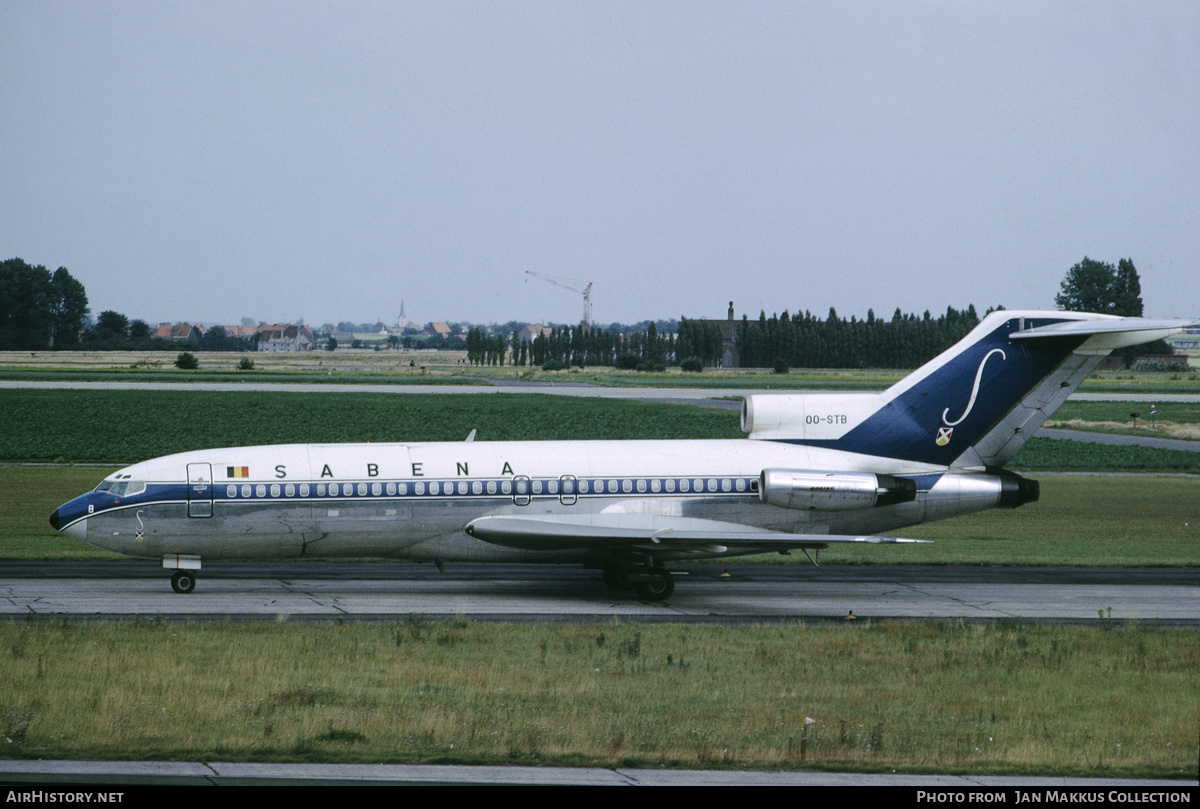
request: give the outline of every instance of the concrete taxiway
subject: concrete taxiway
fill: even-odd
[[[668,601],[640,601],[634,594],[609,591],[598,573],[569,565],[452,565],[444,575],[431,565],[404,563],[215,563],[204,568],[194,593],[181,595],[171,591],[168,573],[153,562],[0,563],[0,619],[77,618],[98,619],[155,616],[176,620],[384,621],[411,618],[464,617],[476,620],[547,621],[637,620],[649,622],[712,623],[893,619],[1016,620],[1056,622],[1135,621],[1148,626],[1188,626],[1200,624],[1200,573],[1194,570],[1037,568],[963,568],[932,566],[854,566],[813,568],[795,565],[677,565],[677,589]]]

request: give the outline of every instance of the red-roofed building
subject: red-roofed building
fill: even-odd
[[[159,324],[151,333],[151,337],[169,339],[198,344],[204,330],[200,326],[189,324]]]

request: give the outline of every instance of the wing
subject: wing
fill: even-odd
[[[472,521],[463,528],[468,535],[491,543],[528,550],[609,549],[656,551],[670,550],[721,553],[731,549],[761,548],[767,551],[779,551],[795,548],[818,549],[841,543],[919,543],[928,541],[879,536],[850,536],[819,534],[798,534],[760,529],[722,521],[637,514],[598,514],[574,517],[568,516],[541,517],[485,516]]]

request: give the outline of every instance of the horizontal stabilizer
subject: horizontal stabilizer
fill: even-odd
[[[637,514],[600,514],[574,517],[568,516],[540,517],[486,516],[472,521],[463,528],[468,535],[491,543],[530,550],[575,549],[688,550],[690,546],[704,544],[709,552],[713,545],[743,549],[760,547],[772,551],[794,548],[821,548],[840,543],[915,543],[927,541],[878,536],[848,536],[821,534],[796,534],[752,528],[722,521]]]
[[[1166,338],[1187,328],[1194,328],[1200,325],[1198,321],[1113,317],[1102,319],[1070,320],[1018,330],[1009,334],[1009,339],[1021,341],[1055,338],[1087,338],[1085,342],[1075,351],[1079,354],[1105,355],[1113,350]]]
[[[1114,318],[1101,320],[1072,320],[1016,331],[1009,335],[1010,339],[1025,339],[1045,337],[1058,337],[1070,335],[1090,335],[1114,333],[1157,331],[1177,332],[1182,329],[1200,327],[1200,321],[1135,318]]]

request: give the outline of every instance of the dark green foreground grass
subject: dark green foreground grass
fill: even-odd
[[[95,463],[126,464],[177,452],[214,447],[294,443],[412,441],[459,441],[477,429],[477,440],[648,439],[742,438],[737,411],[690,405],[536,395],[414,395],[410,394],[158,391],[0,390],[0,463]],[[1033,438],[1010,465],[1014,468],[1059,471],[1200,472],[1200,452],[1065,442]]]
[[[281,393],[271,392],[0,390],[0,407],[6,416],[0,424],[0,462],[81,462],[125,464],[182,451],[216,447],[294,443],[462,441],[474,429],[478,440],[627,439],[670,438],[739,438],[738,413],[696,406],[538,395],[411,395],[360,393]]]
[[[0,625],[0,722],[6,756],[48,758],[471,763],[624,767],[703,767],[1194,778],[1200,734],[1200,640],[1194,630],[1142,631],[1135,626],[1083,628],[967,625],[937,622],[899,625],[720,627],[614,624],[524,626],[412,621],[348,626],[58,624]]]

